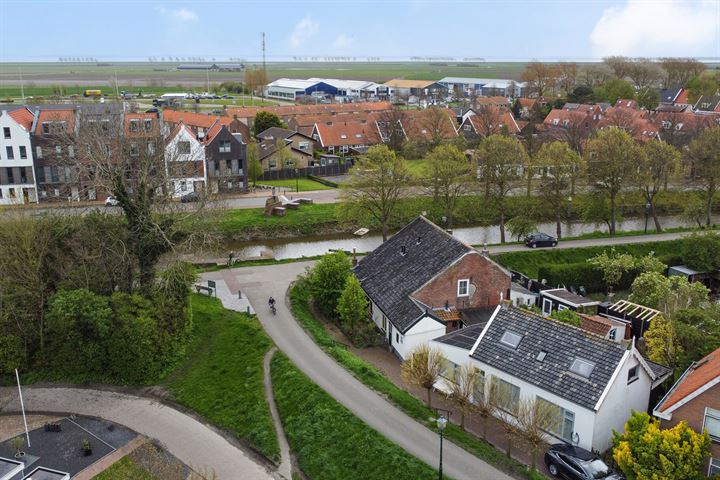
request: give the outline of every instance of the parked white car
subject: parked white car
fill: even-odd
[[[110,195],[112,196],[108,196],[105,201],[105,206],[118,206],[119,204],[119,202],[114,196]]]

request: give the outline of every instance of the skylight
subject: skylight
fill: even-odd
[[[536,357],[536,360],[540,362],[542,362],[546,356],[547,354],[547,352],[541,350]]]
[[[504,345],[513,349],[516,349],[522,339],[522,335],[506,330],[500,339],[500,343]]]
[[[579,358],[575,358],[570,368],[570,371],[583,377],[589,378],[593,371],[595,364],[586,360]]]

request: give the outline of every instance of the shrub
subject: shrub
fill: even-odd
[[[692,236],[685,238],[682,248],[682,255],[684,263],[691,268],[703,272],[711,272],[720,267],[720,236],[713,232],[708,232],[701,234],[693,234]]]
[[[345,286],[346,279],[350,274],[351,262],[348,256],[342,251],[325,254],[311,271],[308,277],[308,281],[312,297],[318,307],[326,316],[331,317],[335,315],[339,299]]]
[[[580,316],[575,312],[569,309],[563,310],[557,310],[552,312],[549,318],[565,323],[576,326],[581,326],[581,321]]]

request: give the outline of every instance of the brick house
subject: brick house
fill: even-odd
[[[228,127],[217,120],[216,123],[207,131],[203,140],[205,151],[205,157],[207,177],[207,187],[209,193],[237,193],[245,191],[247,187],[247,166],[246,145],[243,141],[243,135],[239,133],[232,133]]]
[[[683,420],[697,432],[707,431],[711,439],[710,456],[706,464],[706,476],[720,475],[720,347],[698,362],[693,362],[654,409],[653,414],[660,419],[662,428],[670,428]]]
[[[60,106],[42,106],[35,114],[31,139],[35,163],[35,176],[40,200],[79,200],[81,192],[75,184],[77,174],[71,166],[76,160],[77,134],[77,109],[73,106]]]
[[[287,129],[276,127],[271,127],[262,132],[257,136],[259,153],[259,159],[264,171],[275,170],[279,170],[289,168],[305,168],[313,165],[313,161],[314,143],[311,137],[299,132]],[[281,165],[279,159],[279,147],[280,143],[284,143],[284,147],[289,154],[286,161],[286,165]]]
[[[472,322],[478,311],[491,310],[503,300],[509,298],[511,279],[510,273],[476,250],[455,238],[422,216],[421,215],[360,261],[353,271],[370,301],[372,319],[394,353],[403,360],[417,346]]]

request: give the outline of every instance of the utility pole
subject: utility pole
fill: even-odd
[[[24,87],[22,73],[22,69],[20,66],[19,68],[20,82],[21,96],[23,101],[25,100],[24,91]]]
[[[115,68],[114,72],[115,78],[115,83],[116,97],[119,97],[119,87],[118,82],[117,71]]]
[[[263,67],[263,71],[264,81],[267,81],[266,59],[265,33],[265,32],[262,32],[262,53]],[[264,84],[262,87],[262,98],[264,101]]]

